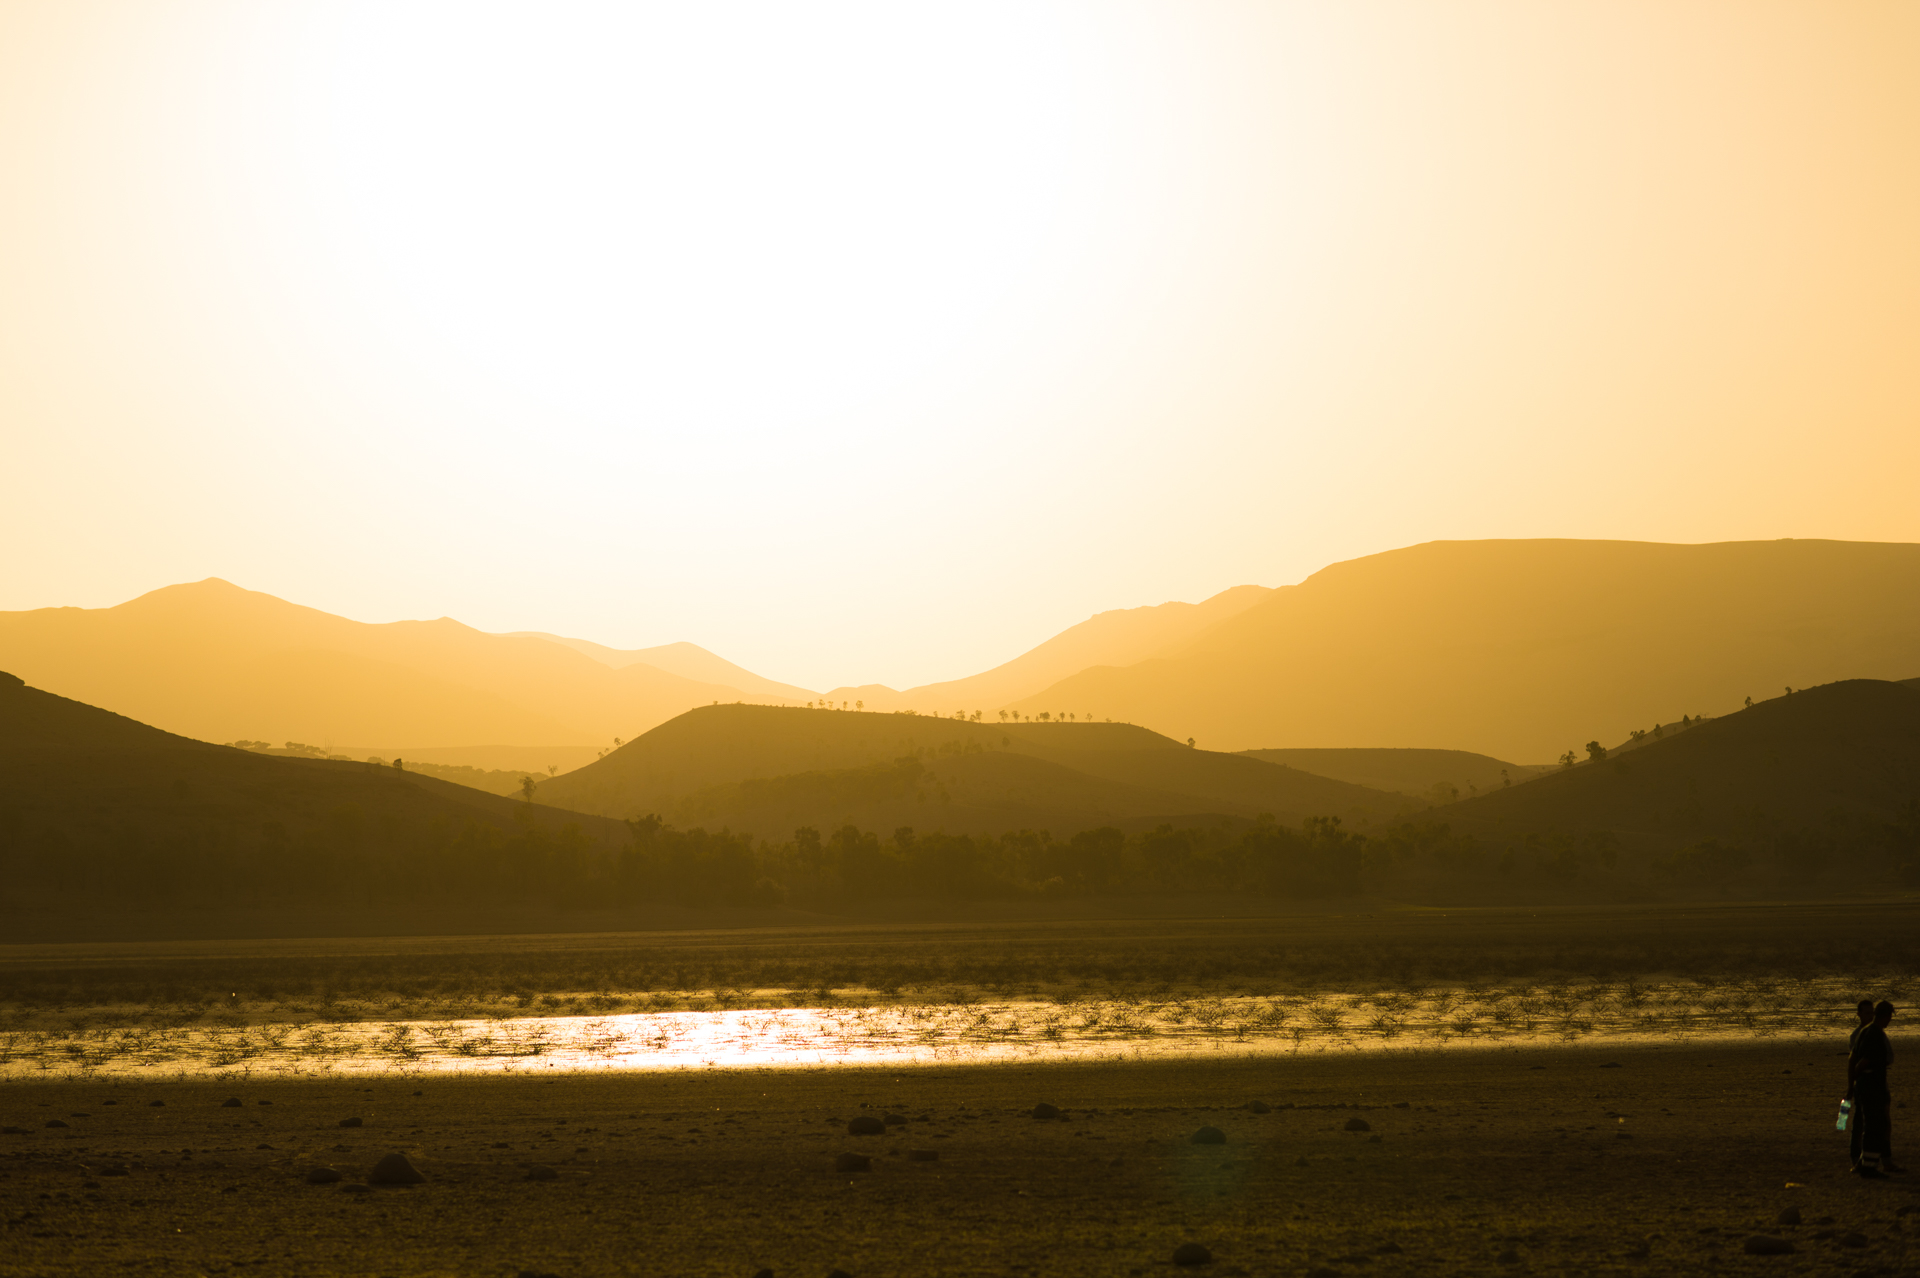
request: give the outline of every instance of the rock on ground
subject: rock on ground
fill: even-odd
[[[382,1157],[368,1176],[369,1184],[386,1185],[411,1185],[425,1183],[425,1178],[402,1153],[392,1152]]]

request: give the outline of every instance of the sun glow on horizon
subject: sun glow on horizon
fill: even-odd
[[[629,648],[689,639],[767,675],[811,687],[949,679],[999,662],[1094,611],[1297,580],[1329,561],[1445,536],[1920,538],[1905,487],[1919,463],[1915,371],[1920,94],[1909,72],[1920,20],[1902,6],[1574,5],[984,5],[236,4],[19,4],[0,17],[0,394],[14,461],[36,481],[0,514],[0,531],[36,552],[8,572],[0,608],[113,603],[166,583],[213,576],[366,620],[450,614],[486,630],[555,630]]]

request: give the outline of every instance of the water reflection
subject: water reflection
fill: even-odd
[[[1840,982],[1832,990],[1804,986],[1774,1006],[1678,986],[1526,990],[1378,991],[1363,995],[994,1003],[654,1012],[603,1016],[367,1020],[220,1026],[139,1024],[0,1034],[0,1078],[220,1075],[299,1077],[382,1072],[453,1073],[918,1064],[1023,1060],[1387,1051],[1602,1040],[1618,1042],[1825,1033],[1848,1005]]]

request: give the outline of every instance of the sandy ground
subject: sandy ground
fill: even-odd
[[[351,1077],[312,1082],[18,1083],[1,1087],[0,1156],[0,1274],[656,1274],[773,1275],[1082,1274],[1888,1274],[1920,1272],[1920,1175],[1866,1183],[1846,1174],[1845,1137],[1833,1131],[1844,1045],[1773,1042],[1749,1046],[1622,1046],[1282,1059],[445,1078]],[[427,1179],[411,1189],[359,1187],[380,1155],[402,1151]],[[1171,1265],[1174,1248],[1190,1241],[1209,1248],[1213,1261],[1192,1271]],[[907,1119],[876,1136],[849,1136],[849,1119],[892,1114]],[[1743,1243],[1757,1233],[1788,1241],[1791,1255],[1747,1255]],[[870,1171],[835,1171],[836,1154],[871,1154]],[[1066,1110],[1065,1120],[1035,1120],[1028,1111],[1043,1100]],[[307,1184],[313,1166],[344,1172],[341,1184]],[[1219,1128],[1224,1144],[1192,1143],[1202,1126]],[[1896,1109],[1896,1152],[1913,1143]],[[1802,1223],[1775,1224],[1791,1206]]]

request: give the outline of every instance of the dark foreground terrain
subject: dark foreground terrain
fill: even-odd
[[[1844,1138],[1832,1130],[1842,1064],[1834,1048],[1774,1043],[1745,1047],[1627,1047],[1017,1067],[437,1078],[389,1076],[304,1083],[23,1083],[1,1089],[0,1163],[0,1274],[637,1274],[791,1275],[998,1274],[1896,1274],[1920,1270],[1920,1177],[1864,1184],[1845,1174]],[[427,1178],[415,1188],[365,1188],[376,1160],[398,1150]],[[1190,1271],[1170,1264],[1178,1245],[1205,1245],[1213,1261]],[[849,1136],[852,1118],[902,1116],[881,1135]],[[1786,1241],[1792,1254],[1748,1255],[1745,1241],[1758,1233]],[[871,1154],[870,1171],[835,1171],[836,1154]],[[316,1165],[344,1173],[338,1184],[306,1183]],[[1037,1101],[1062,1107],[1063,1120],[1033,1119]],[[1219,1128],[1224,1144],[1192,1143],[1204,1126]]]

